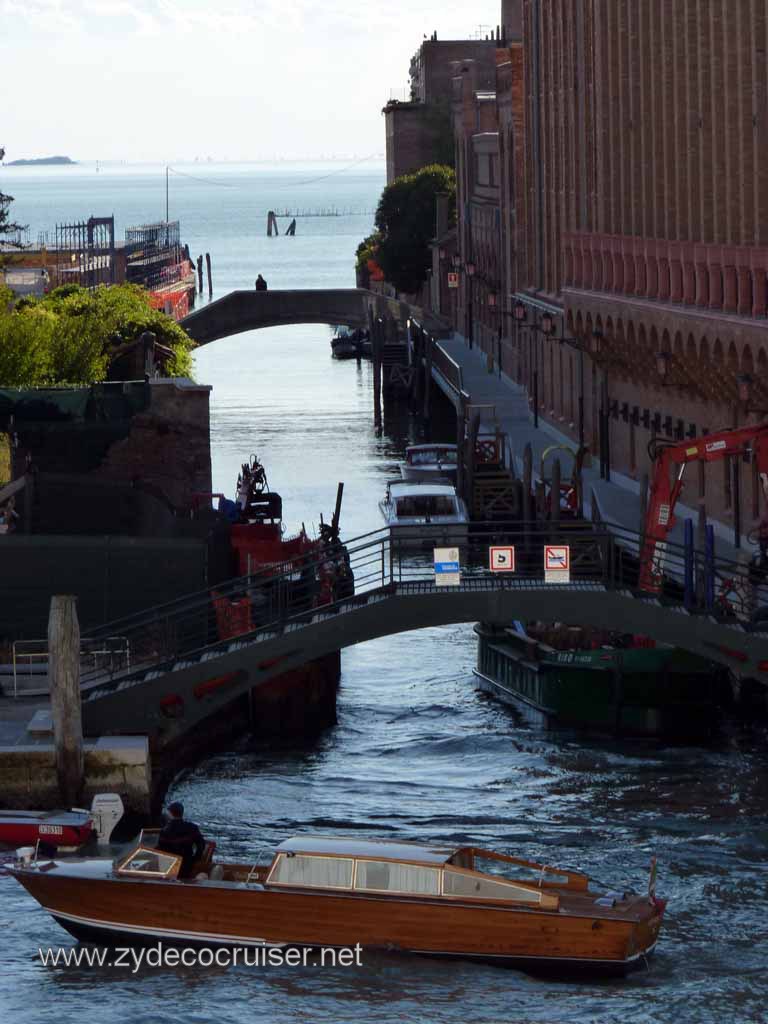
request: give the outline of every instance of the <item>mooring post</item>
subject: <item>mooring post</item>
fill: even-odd
[[[428,420],[430,416],[430,407],[432,383],[432,361],[434,340],[430,334],[425,332],[424,337],[424,385],[423,408],[423,419]]]
[[[213,291],[212,287],[212,283],[211,260],[210,253],[206,253],[205,255],[207,275],[208,287],[208,291],[209,299],[211,299]]]
[[[198,288],[198,292],[201,296],[203,292],[203,257],[201,253],[197,259]]]
[[[374,406],[374,422],[376,435],[379,436],[382,432],[381,393],[382,351],[382,333],[379,318],[371,315],[370,322],[371,337],[373,345],[373,384]]]
[[[532,487],[533,457],[531,444],[527,443],[524,448],[523,455],[523,478],[522,482],[523,494],[523,509],[522,507],[525,544],[526,550],[530,550],[532,531]]]
[[[553,462],[550,498],[550,520],[555,527],[559,527],[560,517],[561,472],[561,465],[560,460],[556,458]]]
[[[474,496],[476,448],[481,419],[481,415],[479,411],[473,414],[470,424],[469,433],[466,443],[466,471],[465,475],[466,503],[471,517],[475,509]]]
[[[84,764],[80,680],[80,632],[76,607],[76,597],[72,595],[54,595],[51,599],[48,628],[49,675],[51,710],[53,725],[56,769],[60,795],[65,808],[78,803],[84,780]]]
[[[701,606],[705,605],[706,575],[704,561],[704,556],[707,540],[707,516],[705,503],[700,499],[698,510],[696,541],[696,595],[697,603]]]

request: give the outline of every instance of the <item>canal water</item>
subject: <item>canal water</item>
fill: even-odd
[[[9,878],[0,876],[0,1019],[35,1023],[87,1017],[103,1024],[136,1024],[170,1019],[217,1024],[292,1022],[574,1022],[757,1022],[766,1020],[768,925],[768,759],[765,734],[759,727],[731,730],[707,748],[590,740],[535,730],[473,689],[475,647],[471,624],[403,634],[349,649],[343,653],[338,725],[303,747],[238,744],[178,778],[171,791],[227,858],[247,860],[294,831],[477,844],[586,871],[613,888],[645,886],[650,856],[659,857],[658,892],[671,900],[658,951],[649,968],[621,981],[547,982],[499,968],[380,954],[364,955],[363,967],[161,968],[126,969],[42,967],[37,948],[73,944]],[[214,486],[231,494],[240,462],[256,451],[266,466],[271,487],[282,493],[289,529],[331,513],[337,480],[345,481],[342,529],[350,537],[380,526],[377,503],[417,425],[404,410],[388,409],[383,437],[373,435],[370,366],[331,360],[328,328],[307,326],[261,331],[218,342],[196,355],[197,378],[212,385]],[[189,168],[238,188],[191,182],[192,196],[176,185],[184,233],[194,252],[211,250],[218,291],[250,286],[260,270],[272,286],[350,286],[355,245],[370,226],[370,216],[300,220],[296,239],[264,239],[266,209],[290,204],[372,208],[383,179],[382,168],[338,174],[311,185],[299,185],[327,168]],[[124,223],[151,218],[144,203],[147,171],[111,170],[111,203],[82,205],[104,179],[83,168],[75,179],[41,175],[33,184],[70,215],[126,210]],[[3,174],[0,185],[18,197],[17,219],[29,219],[40,194]]]

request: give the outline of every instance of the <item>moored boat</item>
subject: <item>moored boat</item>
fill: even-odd
[[[114,828],[123,814],[123,804],[118,794],[97,794],[94,798],[90,810],[80,809],[40,811],[26,810],[0,810],[0,844],[14,847],[33,846],[40,842],[59,849],[77,849],[94,840],[107,843]]]
[[[458,496],[454,486],[447,483],[423,483],[407,481],[389,481],[385,497],[378,505],[386,524],[390,528],[393,539],[403,546],[463,545],[467,540],[469,519],[465,503]]]
[[[172,945],[256,947],[359,947],[489,961],[535,971],[583,969],[618,975],[644,964],[656,945],[666,902],[655,898],[655,869],[648,894],[594,891],[586,875],[471,846],[298,835],[280,844],[268,864],[216,862],[212,842],[184,880],[182,857],[157,849],[157,837],[143,833],[131,851],[117,860],[34,861],[29,855],[8,870],[60,925],[80,940],[124,944],[160,941]]]
[[[512,626],[496,628],[482,623],[474,628],[478,636],[478,655],[475,675],[480,689],[517,709],[530,723],[547,727],[556,725],[636,736],[673,735],[677,737],[706,737],[716,729],[722,699],[730,691],[722,670],[699,656],[668,646],[650,646],[646,638],[604,635],[577,627],[516,623]]]
[[[421,444],[407,447],[405,453],[405,461],[400,466],[402,478],[407,481],[434,482],[446,481],[456,484],[458,454],[456,444]]]

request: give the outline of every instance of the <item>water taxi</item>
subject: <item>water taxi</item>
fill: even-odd
[[[656,944],[666,903],[655,898],[655,865],[648,894],[594,891],[586,875],[471,846],[302,835],[293,836],[278,845],[269,863],[235,863],[214,861],[215,843],[208,843],[202,857],[182,879],[182,857],[157,849],[157,834],[144,831],[130,851],[115,859],[32,860],[28,851],[8,870],[60,925],[80,940],[111,944],[162,942],[173,945],[299,947],[353,947],[482,960],[533,970],[567,971],[577,968],[619,975],[644,964]]]
[[[379,504],[380,511],[395,540],[403,546],[432,546],[438,543],[455,546],[467,543],[469,517],[465,503],[457,494],[455,487],[448,483],[422,483],[406,481],[389,481],[384,499]]]
[[[407,447],[405,453],[405,461],[401,466],[401,474],[404,480],[427,482],[447,481],[455,484],[457,474],[458,452],[456,444],[421,444]]]

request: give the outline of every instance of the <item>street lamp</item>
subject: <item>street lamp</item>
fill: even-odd
[[[473,320],[473,290],[472,281],[476,271],[476,264],[472,261],[467,261],[465,265],[465,269],[467,277],[467,310],[468,332],[467,330],[469,350],[473,349],[473,331],[474,327]]]

